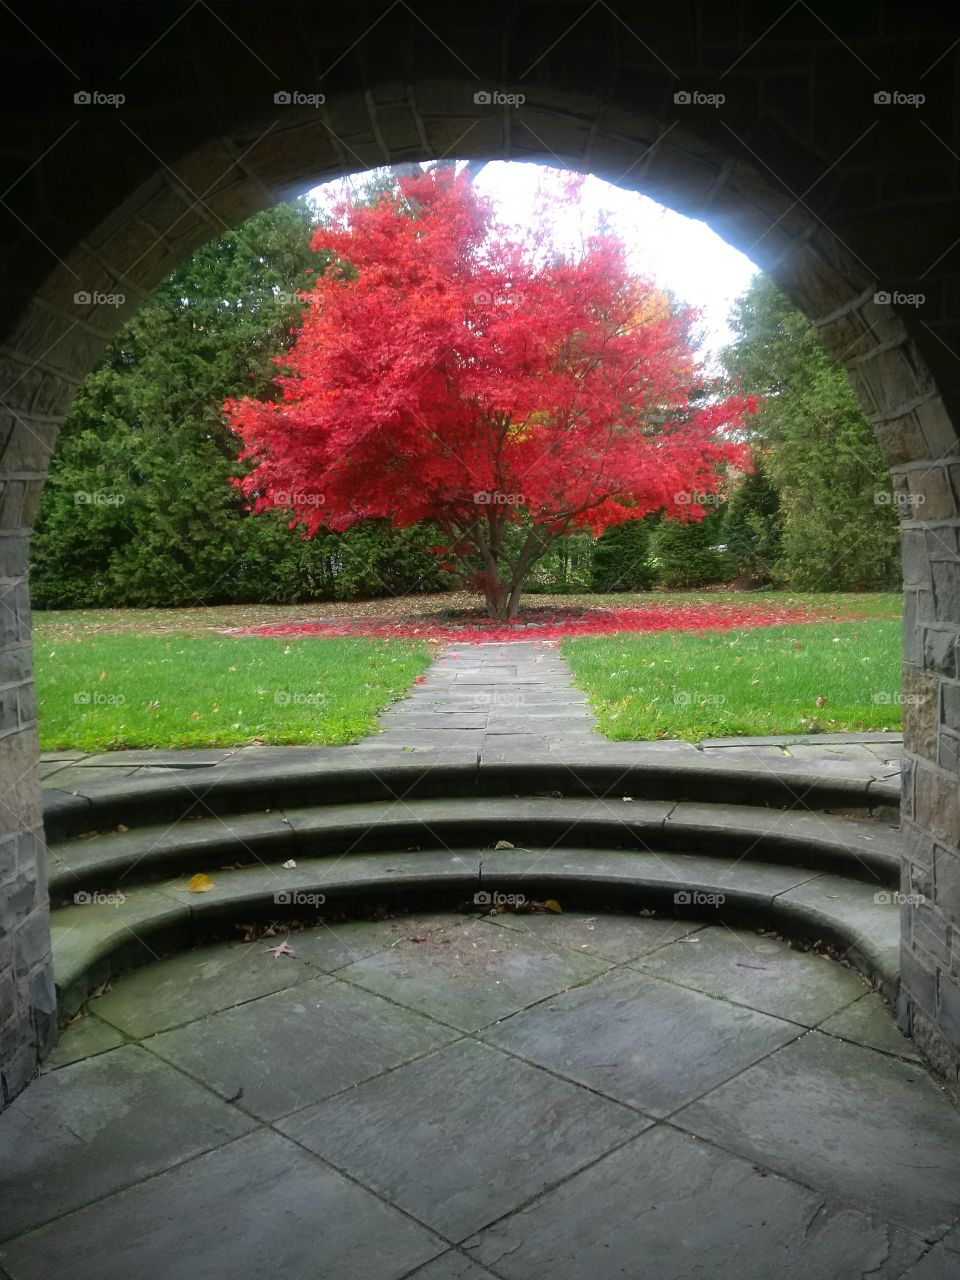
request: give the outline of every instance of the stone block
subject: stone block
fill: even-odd
[[[914,799],[915,803],[914,819],[919,826],[929,831],[939,840],[948,845],[954,844],[960,831],[960,784],[956,778],[951,778],[921,764],[916,771]]]
[[[937,520],[953,518],[956,514],[956,505],[946,468],[938,466],[931,467],[909,473],[910,489],[918,515],[925,520]]]
[[[960,558],[933,562],[932,567],[937,616],[939,621],[960,623]],[[960,637],[960,628],[954,636],[955,643]]]
[[[933,969],[925,966],[918,955],[912,950],[904,949],[901,958],[901,970],[900,975],[902,987],[909,1000],[933,1019],[936,1015],[936,975]]]
[[[904,736],[911,744],[911,749],[919,755],[936,762],[939,725],[939,683],[935,677],[906,667],[903,676],[903,724]]]
[[[958,672],[958,631],[923,627],[923,647],[924,665],[927,670],[954,680]]]
[[[927,552],[926,541],[922,530],[906,529],[901,534],[902,561],[904,582],[906,586],[928,586],[931,581],[931,572]]]
[[[955,921],[960,922],[960,850],[935,845],[933,857],[934,889],[934,900],[941,911]],[[957,928],[955,941],[960,939],[960,927]]]

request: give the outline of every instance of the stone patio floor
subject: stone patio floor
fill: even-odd
[[[243,944],[218,943],[162,960],[116,980],[65,1033],[45,1072],[0,1119],[0,1270],[12,1280],[209,1280],[246,1275],[339,1280],[543,1280],[693,1280],[694,1276],[741,1280],[955,1280],[960,1274],[960,1118],[899,1034],[886,1008],[851,969],[754,933],[648,916],[587,915],[573,910],[564,914],[432,915],[337,923]],[[285,936],[294,954],[270,954]]]
[[[0,1119],[0,1280],[210,1280],[242,1274],[283,1276],[286,1280],[482,1280],[614,1280],[770,1280],[948,1280],[960,1278],[960,1117],[896,1028],[888,1009],[852,970],[769,936],[649,915],[590,915],[571,909],[567,914],[425,915],[334,923],[248,943],[219,943],[167,958],[114,981],[65,1032],[45,1071]],[[45,786],[59,789],[175,769],[216,769],[241,760],[340,756],[395,749],[434,756],[541,751],[596,757],[608,747],[552,645],[450,646],[411,695],[382,714],[378,733],[353,747],[49,753],[42,761]],[[751,768],[791,756],[824,771],[896,777],[901,756],[897,734],[853,734],[633,744],[638,762],[698,752]],[[294,954],[271,954],[285,937]]]

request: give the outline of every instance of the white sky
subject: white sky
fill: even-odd
[[[624,190],[590,175],[582,186],[579,207],[570,207],[568,227],[571,239],[579,239],[580,224],[593,225],[601,212],[607,214],[609,229],[620,236],[627,245],[633,270],[671,290],[678,299],[700,310],[704,335],[703,357],[708,359],[732,339],[727,320],[733,300],[745,291],[758,268],[744,255],[725,242],[705,224],[679,214],[638,193]],[[520,227],[532,226],[538,186],[548,175],[540,164],[496,161],[487,163],[476,180],[476,187],[492,200],[501,219]],[[330,197],[329,188],[319,187],[309,193],[323,205]],[[563,235],[563,221],[557,228]]]

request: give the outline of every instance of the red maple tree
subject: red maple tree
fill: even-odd
[[[302,326],[292,348],[278,359],[278,400],[229,400],[225,411],[253,469],[239,482],[255,510],[285,506],[308,537],[322,527],[339,531],[365,519],[387,516],[398,527],[432,519],[448,541],[439,551],[450,569],[472,563],[491,618],[512,619],[531,568],[555,539],[580,528],[598,534],[608,526],[657,511],[682,520],[702,519],[705,507],[690,496],[717,492],[724,463],[744,464],[744,449],[734,438],[752,402],[734,397],[695,400],[704,383],[689,339],[690,317],[651,283],[629,272],[623,243],[610,233],[587,236],[577,253],[561,251],[543,233],[527,238],[497,226],[490,207],[465,175],[441,168],[404,178],[372,204],[343,203],[313,237],[313,250],[328,255],[329,265],[306,296]]]

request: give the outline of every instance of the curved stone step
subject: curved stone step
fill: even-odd
[[[150,770],[125,777],[78,781],[72,791],[50,786],[43,793],[45,827],[50,841],[97,830],[176,822],[192,816],[226,815],[298,806],[447,797],[531,795],[555,791],[566,797],[622,797],[650,800],[732,803],[797,810],[892,811],[899,806],[899,775],[882,778],[849,762],[838,762],[825,773],[822,766],[792,759],[730,763],[691,750],[668,757],[645,749],[655,744],[610,743],[588,749],[568,760],[560,751],[526,751],[522,757],[505,753],[446,752],[443,757],[344,748],[307,759],[280,752],[208,768]]]
[[[900,833],[873,820],[737,805],[613,799],[450,797],[287,809],[279,812],[211,817],[63,841],[50,848],[48,867],[50,894],[54,901],[93,891],[232,864],[325,857],[393,849],[491,847],[504,840],[511,845],[588,846],[609,849],[673,850],[721,857],[732,854],[838,873],[879,886],[896,887],[900,873]]]
[[[216,873],[211,891],[191,894],[186,878],[55,910],[52,915],[54,968],[62,1017],[72,1016],[92,991],[117,972],[255,918],[312,920],[366,901],[411,901],[462,907],[466,901],[486,910],[487,900],[476,901],[476,894],[522,894],[529,900],[554,899],[567,908],[598,904],[609,909],[657,909],[669,914],[766,926],[789,936],[832,944],[892,1001],[896,995],[899,959],[899,911],[895,894],[842,877],[786,865],[668,853],[533,848],[528,850],[392,852],[361,854],[337,860],[309,859],[290,869],[260,865]]]

